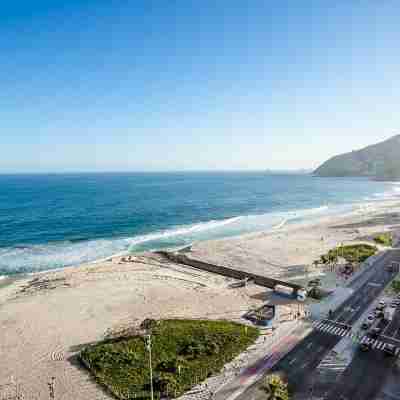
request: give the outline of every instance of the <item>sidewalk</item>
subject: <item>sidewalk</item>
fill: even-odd
[[[329,310],[334,310],[338,308],[376,272],[376,266],[380,259],[384,257],[387,253],[383,251],[369,258],[362,264],[360,269],[348,280],[346,282],[345,286],[338,286],[333,293],[319,303],[311,304],[308,308],[311,314],[312,319],[317,320],[327,317]]]
[[[244,352],[234,359],[231,363],[227,364],[219,375],[208,379],[195,387],[189,392],[179,398],[179,400],[233,400],[241,394],[256,381],[288,352],[312,329],[311,325],[302,321],[295,320],[283,324],[270,336],[262,335],[258,338],[255,344],[251,346]]]

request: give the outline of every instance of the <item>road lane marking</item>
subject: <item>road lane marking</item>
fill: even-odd
[[[289,363],[289,365],[291,365],[298,359],[296,357],[292,359]]]
[[[395,338],[384,335],[381,335],[382,337],[396,342],[400,343],[400,340],[396,339]]]
[[[311,341],[307,346],[307,349],[311,348],[313,344]]]
[[[340,328],[336,327],[338,328],[334,329],[332,333],[335,335],[338,335],[340,331],[341,333],[342,329],[343,328]]]

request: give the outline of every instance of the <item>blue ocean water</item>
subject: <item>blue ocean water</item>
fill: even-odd
[[[399,195],[399,185],[360,179],[317,178],[305,175],[271,175],[261,172],[218,172],[212,173],[194,172],[190,173],[126,173],[39,175],[0,175],[0,275],[46,270],[90,261],[124,251],[138,251],[183,246],[195,241],[236,235],[247,232],[267,230],[284,223],[324,216],[328,214],[348,211],[366,202]]]

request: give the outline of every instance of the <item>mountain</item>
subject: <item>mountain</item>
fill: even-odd
[[[357,151],[335,156],[325,162],[314,171],[314,175],[322,177],[335,177],[358,176],[370,177],[379,180],[400,180],[400,135],[397,135],[383,142],[369,146]]]

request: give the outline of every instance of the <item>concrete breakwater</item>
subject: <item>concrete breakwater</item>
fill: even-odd
[[[252,281],[257,285],[273,289],[278,285],[286,286],[293,289],[294,295],[304,288],[297,284],[292,283],[271,278],[223,266],[212,264],[202,261],[193,259],[184,254],[165,251],[158,251],[157,254],[175,263],[186,265],[213,273],[236,279],[242,280],[247,279]]]

